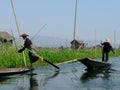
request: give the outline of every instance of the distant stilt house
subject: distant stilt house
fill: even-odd
[[[3,44],[9,42],[12,46],[14,38],[14,37],[9,34],[9,33],[4,31],[0,31],[0,44]]]
[[[85,45],[84,41],[80,40],[81,41],[75,40],[74,40],[70,42],[71,44],[71,49],[73,49],[84,48],[85,46]]]

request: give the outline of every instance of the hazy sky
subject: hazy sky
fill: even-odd
[[[73,39],[74,24],[75,8],[75,4],[76,0],[13,0],[13,2],[19,25],[22,34],[23,33],[27,33],[32,36],[34,36],[40,29],[43,25],[47,24],[38,34],[38,35],[43,36],[51,36],[63,38],[68,39]],[[98,41],[103,40],[103,42],[106,38],[110,38],[111,41],[114,42],[114,35],[116,38],[116,42],[120,42],[120,0],[78,0],[76,28],[76,37],[77,39],[88,40],[95,40],[95,31],[96,33],[96,38]],[[15,35],[17,36],[18,34],[12,9],[11,5],[10,0],[0,0],[0,28],[1,28],[11,33],[10,29],[12,29]]]

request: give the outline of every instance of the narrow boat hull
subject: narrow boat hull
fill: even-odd
[[[33,68],[27,67],[24,67],[20,68],[12,68],[0,69],[0,76],[6,76],[16,74],[20,74],[31,71],[32,69],[33,71]]]
[[[86,66],[88,70],[92,70],[105,68],[110,66],[112,64],[104,62],[103,62],[92,60],[88,58],[84,58],[82,59],[78,59],[78,61],[79,61]]]

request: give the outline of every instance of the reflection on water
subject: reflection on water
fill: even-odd
[[[30,89],[28,90],[38,90],[38,81],[36,79],[32,74],[30,77]]]
[[[52,72],[46,75],[40,77],[40,76],[33,72],[31,72],[27,74],[22,75],[18,76],[20,75],[12,76],[7,76],[0,78],[0,90],[45,90],[43,89],[44,87],[50,79],[52,79],[58,75],[59,73],[59,71],[54,71],[56,72]]]
[[[0,90],[120,90],[119,87],[120,89],[120,62],[119,58],[115,58],[111,59],[110,63],[112,63],[111,67],[109,68],[91,71],[87,71],[85,66],[79,62],[64,64],[58,66],[62,69],[59,72],[55,71],[54,70],[52,67],[48,66],[36,68],[33,72],[26,73],[21,75],[16,75],[5,77],[0,78]]]
[[[0,85],[6,84],[6,82],[8,82],[12,79],[9,77],[4,77],[0,78]]]
[[[102,69],[98,69],[91,71],[86,70],[86,68],[84,68],[85,73],[84,71],[82,74],[77,72],[72,72],[74,76],[73,78],[72,76],[72,81],[76,89],[74,90],[82,90],[80,89],[85,90],[120,90],[119,88],[120,88],[119,84],[120,82],[120,78],[119,80],[120,74],[120,67],[118,67],[118,64],[120,64],[120,63],[117,62],[120,62],[120,61],[115,60],[117,61],[113,62],[111,62],[112,64],[112,66],[107,68]],[[116,67],[117,65],[117,69]]]
[[[30,89],[28,90],[43,90],[44,85],[46,84],[48,80],[53,78],[57,76],[59,73],[59,71],[56,71],[52,74],[41,78],[40,81],[37,80],[34,75],[30,75]]]
[[[116,90],[112,88],[114,87],[112,86],[114,82],[113,79],[112,74],[114,73],[113,70],[109,69],[107,69],[105,70],[91,71],[87,71],[84,73],[83,74],[80,78],[81,84],[82,82],[84,86],[88,85],[87,88],[94,90],[100,89],[101,90]],[[93,88],[95,89],[92,89]]]
[[[107,69],[102,69],[90,71],[86,71],[85,74],[84,72],[80,78],[81,81],[84,82],[91,80],[89,79],[102,78],[109,79],[110,75],[111,72],[112,74],[112,70],[109,68],[105,68]]]
[[[40,87],[41,89],[39,90],[44,90],[42,89],[46,86],[44,85],[47,85],[47,82],[51,79],[52,79],[58,75],[59,73],[59,71],[56,72],[52,74],[41,78],[40,83]]]

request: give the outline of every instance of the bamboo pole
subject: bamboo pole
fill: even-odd
[[[95,31],[95,60],[96,58],[96,29]]]
[[[114,46],[115,56],[116,54],[116,31],[114,31]]]
[[[73,54],[75,57],[76,59],[77,57],[77,52],[75,55],[76,43],[75,45],[75,40],[76,36],[75,38],[76,34],[76,21],[77,9],[77,0],[76,0],[75,5],[75,11],[74,22],[74,26],[73,39]],[[78,49],[79,49],[79,48],[78,47]]]
[[[77,0],[76,0],[75,11],[74,24],[74,32],[73,37],[75,41],[75,37],[76,35],[75,36],[76,32],[76,21],[77,9]]]
[[[14,15],[17,28],[18,32],[19,37],[20,35],[20,29],[18,23],[18,22],[15,11],[14,6],[12,0],[10,0],[12,8]],[[23,56],[25,67],[26,65],[25,55],[23,51],[22,55],[23,53]],[[20,37],[19,38],[20,44],[22,47],[22,41]]]
[[[32,41],[38,33],[48,24],[44,24],[46,25],[43,25],[40,29],[31,39]]]
[[[75,11],[74,22],[74,26],[73,39],[73,48],[74,50],[76,46],[75,43],[76,29],[76,21],[77,9],[77,0],[76,1],[75,7]]]
[[[16,49],[17,50],[18,50],[17,47],[17,43],[16,43],[14,35],[12,29],[11,30],[11,31],[13,38]]]

